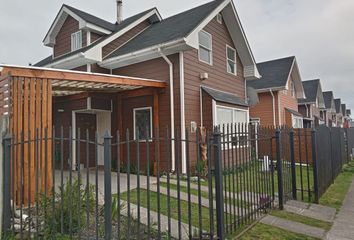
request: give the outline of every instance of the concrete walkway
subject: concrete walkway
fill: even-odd
[[[295,222],[269,215],[265,217],[259,221],[264,224],[280,228],[284,230],[316,238],[321,239],[322,239],[326,236],[326,231],[323,229],[306,225],[301,223]]]
[[[345,199],[342,206],[340,211],[335,220],[333,225],[331,229],[328,233],[326,239],[331,240],[347,240],[354,239],[354,179]]]
[[[293,213],[307,217],[327,222],[333,222],[336,214],[336,209],[320,205],[314,204],[310,204],[298,201],[294,201],[292,200],[286,203],[284,207],[285,211]]]

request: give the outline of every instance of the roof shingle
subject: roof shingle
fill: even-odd
[[[258,70],[262,78],[258,80],[251,80],[247,81],[248,86],[252,87],[257,90],[262,89],[276,88],[281,87],[285,87],[287,83],[289,75],[295,60],[294,56],[289,57],[265,62],[259,63],[257,65]]]
[[[156,45],[169,42],[175,40],[183,38],[187,36],[216,8],[224,1],[222,0],[216,0],[189,10],[170,17],[154,24],[142,33],[130,41],[125,45],[117,50],[106,58],[111,58],[133,52]]]
[[[311,103],[316,102],[316,98],[317,99],[320,82],[319,78],[314,80],[302,81],[304,82],[302,82],[305,93],[306,99],[299,99],[299,103]]]

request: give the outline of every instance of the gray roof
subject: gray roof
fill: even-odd
[[[341,108],[343,116],[346,116],[346,104],[341,104]]]
[[[302,82],[305,93],[306,99],[299,99],[299,103],[311,103],[316,102],[316,98],[317,99],[320,82],[319,78],[314,80],[302,81],[304,82]]]
[[[237,96],[233,94],[220,91],[204,86],[200,87],[211,97],[216,101],[220,102],[227,103],[235,105],[248,107],[249,105],[243,100]]]
[[[334,99],[334,100],[336,111],[337,114],[341,113],[341,99]]]
[[[80,10],[65,4],[63,4],[63,7],[66,7],[87,22],[91,23],[95,25],[111,31],[114,31],[116,27],[117,24],[114,24],[112,23],[97,17],[88,13],[84,12]]]
[[[247,81],[247,85],[256,89],[264,89],[284,87],[286,86],[291,69],[295,59],[292,55],[291,57],[284,58],[265,62],[259,63],[257,65],[258,70],[262,78],[258,80],[253,80]]]
[[[301,117],[302,117],[304,116],[300,113],[294,110],[287,108],[285,109],[294,115]]]
[[[34,66],[41,67],[59,60],[76,54],[80,52],[83,52],[95,46],[109,37],[114,34],[125,28],[155,8],[152,8],[132,16],[126,19],[122,22],[119,24],[111,24],[115,26],[108,30],[112,31],[112,33],[108,35],[101,37],[101,38],[90,45],[69,53],[60,56],[53,59],[52,55],[49,56],[35,64],[34,65]],[[102,23],[99,19],[87,13],[83,12],[79,10],[66,5],[62,5],[67,7],[74,12],[84,19],[86,21],[90,20],[91,21],[95,21],[96,18],[96,23],[90,22],[92,23],[99,26],[100,23]],[[79,11],[81,15],[78,14]]]
[[[216,0],[170,17],[159,22],[155,23],[146,30],[123,46],[108,56],[107,58],[111,58],[133,52],[156,45],[169,42],[175,40],[183,38],[187,36],[216,8],[224,1],[221,0]]]
[[[323,92],[324,99],[325,103],[325,107],[328,109],[330,109],[332,106],[332,101],[334,98],[333,92],[331,91],[326,91],[328,92]]]

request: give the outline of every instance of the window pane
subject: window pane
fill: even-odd
[[[218,107],[217,110],[217,125],[230,124],[233,122],[232,110],[230,109],[229,109]]]
[[[136,110],[135,113],[135,129],[136,139],[143,140],[149,138],[151,138],[151,113],[150,109],[146,109],[142,110]],[[148,135],[146,134],[147,132],[148,129]]]
[[[227,56],[229,60],[231,60],[235,62],[235,51],[232,49],[228,47],[227,50],[227,55],[229,56]]]
[[[243,111],[239,111],[235,110],[235,122],[238,123],[247,123],[247,112]]]
[[[229,73],[233,73],[234,75],[235,71],[235,63],[230,60],[228,60],[227,69],[227,70]]]
[[[200,31],[199,34],[199,45],[201,45],[209,49],[211,49],[211,39],[210,35],[202,31]]]
[[[201,60],[208,63],[211,63],[211,58],[210,54],[211,55],[210,51],[202,47],[201,46],[199,50],[199,54],[200,60]]]

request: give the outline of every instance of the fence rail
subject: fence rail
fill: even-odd
[[[7,135],[3,142],[4,154],[4,229],[8,230],[7,234],[15,235],[21,239],[35,238],[64,237],[95,239],[224,239],[228,236],[234,236],[243,226],[251,223],[270,209],[279,206],[281,209],[288,199],[316,202],[339,173],[342,166],[351,157],[350,153],[354,145],[354,130],[349,130],[321,128],[314,130],[309,129],[263,128],[245,124],[219,126],[210,133],[200,128],[194,135],[187,130],[185,139],[181,139],[178,132],[173,140],[169,135],[169,130],[155,130],[152,137],[147,129],[146,134],[127,132],[101,136],[96,133],[75,129],[76,137],[74,138],[73,129],[55,128],[50,137],[46,130],[41,134],[22,133],[20,137]],[[175,167],[171,163],[172,146],[175,146]],[[135,136],[150,136],[140,140]]]

